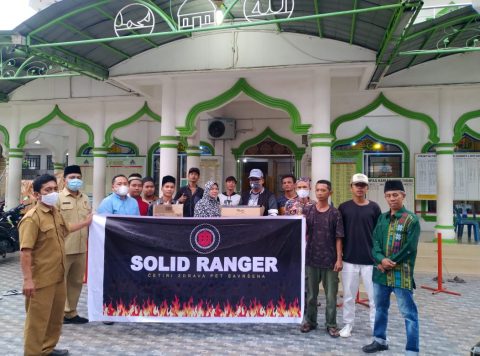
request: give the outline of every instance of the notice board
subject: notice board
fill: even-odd
[[[332,197],[332,201],[337,208],[338,206],[343,202],[351,199],[350,180],[354,173],[363,173],[363,151],[332,151],[331,178],[333,192]]]
[[[380,206],[382,212],[385,212],[389,210],[389,207],[384,197],[384,187],[387,180],[401,180],[405,189],[406,195],[404,202],[405,208],[413,212],[415,209],[414,201],[415,199],[415,178],[388,178],[369,178],[369,188],[367,194],[367,199],[374,201]]]
[[[463,200],[476,201],[480,200],[480,153],[457,153],[453,155],[454,165],[454,200]],[[415,166],[415,193],[416,191],[415,199],[420,200],[435,200],[437,197],[437,161],[435,152],[426,154],[420,154],[416,155]]]

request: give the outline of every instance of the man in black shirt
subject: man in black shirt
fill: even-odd
[[[194,211],[195,205],[203,196],[204,192],[202,188],[198,187],[197,183],[199,179],[200,175],[200,171],[197,167],[193,167],[189,169],[188,176],[188,182],[187,186],[181,187],[175,196],[174,200],[181,204],[184,204],[183,209],[183,217],[194,217]]]
[[[350,337],[353,328],[355,315],[355,301],[361,277],[363,281],[369,300],[370,312],[370,324],[372,328],[375,320],[375,307],[373,289],[372,274],[374,261],[371,250],[373,246],[372,233],[381,211],[377,203],[366,199],[366,193],[368,190],[368,177],[360,172],[352,176],[351,182],[352,200],[342,203],[339,208],[343,218],[345,236],[343,246],[343,269],[342,273],[343,295],[343,318],[344,326],[340,332],[340,337]]]

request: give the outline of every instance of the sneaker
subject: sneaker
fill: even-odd
[[[347,338],[351,336],[351,332],[353,328],[351,324],[346,324],[340,331],[339,333],[340,337]]]
[[[389,349],[389,346],[387,345],[383,345],[377,342],[378,341],[374,341],[370,344],[362,347],[362,351],[365,353],[373,353],[381,351],[384,351]]]
[[[89,322],[90,321],[86,318],[81,317],[78,315],[77,315],[72,318],[70,318],[64,317],[63,323],[66,324],[84,324]]]

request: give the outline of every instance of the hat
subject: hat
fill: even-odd
[[[384,191],[385,194],[388,191],[400,191],[405,192],[405,190],[403,184],[400,180],[389,180],[385,182]]]
[[[65,177],[70,174],[75,173],[82,175],[80,166],[76,165],[71,165],[64,168],[64,177]]]
[[[263,174],[261,170],[259,169],[252,169],[250,172],[248,179],[249,178],[259,178],[257,179],[263,178]]]
[[[191,167],[188,172],[188,174],[193,173],[198,173],[196,174],[200,175],[200,171],[199,168],[195,167]]]
[[[237,181],[235,177],[233,176],[228,176],[225,180],[225,182],[231,181],[235,181],[233,182],[237,183]]]
[[[354,174],[351,179],[351,184],[359,183],[363,183],[369,185],[368,178],[366,175],[359,173],[356,174]]]
[[[162,187],[167,183],[173,183],[175,186],[176,180],[173,176],[169,175],[167,175],[162,178]]]

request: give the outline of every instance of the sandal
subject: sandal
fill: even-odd
[[[336,327],[327,327],[326,330],[330,337],[334,338],[338,338],[340,336],[339,331],[340,330]]]
[[[317,328],[315,327],[317,326],[312,325],[308,323],[305,323],[301,326],[300,331],[303,333],[307,333]]]

